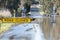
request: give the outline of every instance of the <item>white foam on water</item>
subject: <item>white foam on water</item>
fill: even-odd
[[[26,24],[22,24],[12,27],[11,30],[7,31],[9,32],[4,33],[4,34],[1,40],[6,40],[4,39],[9,40],[9,37],[13,35],[14,35],[14,39],[15,40],[15,38],[20,38],[18,37],[26,36],[31,38],[31,40],[45,40],[44,36],[42,32],[42,29],[41,29],[39,24],[33,23],[24,23]],[[27,30],[29,31],[26,31]],[[20,40],[21,39],[19,39],[19,40]]]

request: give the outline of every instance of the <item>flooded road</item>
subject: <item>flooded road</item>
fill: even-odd
[[[16,26],[11,27],[11,29],[6,32],[1,36],[1,40],[11,40],[9,39],[18,40],[45,40],[44,37],[43,32],[42,34],[42,29],[41,29],[39,24],[35,23],[26,23],[24,24],[20,24]],[[12,38],[11,39],[11,37],[12,37]]]

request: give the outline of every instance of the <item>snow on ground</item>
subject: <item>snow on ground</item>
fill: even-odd
[[[4,34],[1,39],[2,40],[9,40],[9,38],[13,36],[14,40],[46,40],[44,38],[43,32],[42,34],[42,30],[39,25],[40,24],[34,23],[26,23],[24,24],[19,24],[21,25],[11,27],[11,28],[8,32],[4,33]],[[27,38],[28,39],[26,39],[26,38]]]

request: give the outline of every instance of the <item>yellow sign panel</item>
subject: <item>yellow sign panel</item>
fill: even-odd
[[[3,17],[2,22],[6,23],[4,22],[11,22],[18,23],[22,23],[31,22],[31,19],[29,18],[4,18]]]

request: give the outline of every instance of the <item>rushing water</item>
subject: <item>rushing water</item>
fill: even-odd
[[[42,29],[41,29],[39,24],[35,23],[26,23],[24,24],[20,24],[16,26],[11,27],[11,29],[6,32],[1,36],[1,40],[13,40],[11,39],[16,40],[45,40],[44,37],[43,32],[42,34]]]

